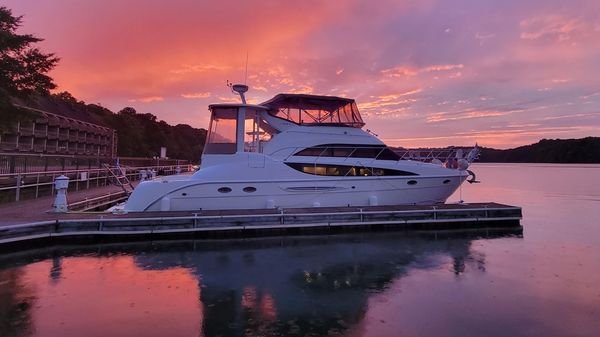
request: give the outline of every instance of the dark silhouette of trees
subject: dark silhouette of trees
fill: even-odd
[[[543,139],[537,143],[506,150],[500,150],[488,148],[482,148],[480,159],[481,162],[504,162],[527,163],[600,163],[600,137],[587,137],[579,139]]]
[[[35,93],[47,94],[49,90],[56,87],[51,77],[46,74],[55,66],[59,59],[52,54],[45,54],[31,45],[43,40],[28,34],[17,34],[16,29],[21,26],[22,16],[14,17],[10,9],[2,6],[0,10],[0,131],[9,130],[16,121],[32,118],[28,113],[13,106],[12,98],[26,99],[31,95]]]
[[[186,159],[193,163],[198,163],[203,149],[206,137],[206,130],[194,128],[188,125],[180,124],[172,126],[161,120],[159,121],[155,115],[148,113],[138,113],[134,108],[126,107],[115,114],[111,113],[102,113],[103,122],[117,131],[118,139],[118,147],[117,152],[119,156],[128,157],[154,157],[160,155],[160,147],[166,147],[168,157],[178,159]],[[86,107],[94,109],[93,104]]]

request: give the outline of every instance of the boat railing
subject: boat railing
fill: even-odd
[[[454,159],[466,159],[469,163],[478,158],[479,150],[477,146],[471,148],[465,147],[452,147],[440,149],[396,149],[392,150],[401,158],[398,160],[407,160],[418,161],[428,163],[447,163]],[[316,165],[320,159],[324,158],[326,154],[334,150],[347,149],[351,150],[344,156],[333,156],[337,158],[344,158],[344,162],[350,158],[361,158],[352,156],[357,150],[368,149],[373,149],[373,146],[350,146],[346,147],[342,146],[324,146],[322,147],[314,147],[322,150],[318,155],[306,157],[315,157],[314,162]],[[288,160],[306,147],[284,147],[273,153],[284,152],[288,153],[284,161]],[[372,165],[375,161],[380,160],[382,155],[386,149],[392,149],[383,146],[374,157],[366,158],[369,162],[363,164],[367,166]]]
[[[435,158],[443,162],[453,158],[457,158],[457,151],[462,148],[453,148],[435,149],[399,149],[394,152],[399,155],[401,159],[406,160],[410,160],[426,162],[432,162]]]

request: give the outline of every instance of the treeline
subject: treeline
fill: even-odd
[[[513,149],[501,150],[489,148],[482,148],[479,162],[502,162],[525,163],[600,163],[600,137],[587,137],[580,139],[543,139],[537,143],[519,147]]]
[[[155,115],[148,113],[139,113],[133,108],[127,107],[115,113],[108,109],[96,104],[87,104],[82,101],[78,101],[66,91],[49,97],[57,109],[66,110],[82,115],[81,118],[115,129],[118,137],[118,145],[117,152],[120,157],[152,157],[160,155],[160,147],[167,147],[167,156],[171,158],[188,160],[193,163],[198,163],[203,149],[207,133],[205,129],[194,128],[186,124],[169,125],[164,120],[158,120]]]

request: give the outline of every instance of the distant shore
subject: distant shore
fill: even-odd
[[[600,163],[600,137],[587,137],[579,139],[544,139],[534,144],[518,147],[513,149],[501,150],[490,148],[482,148],[479,162],[516,163],[570,163],[574,164],[581,163]]]
[[[600,164],[600,137],[586,137],[579,139],[543,139],[536,143],[511,149],[497,149],[480,146],[480,156],[477,162],[486,163],[545,163],[568,164]],[[430,148],[420,148],[418,149],[410,149],[410,151],[424,152],[443,152],[448,149]],[[403,151],[408,149],[399,149]]]

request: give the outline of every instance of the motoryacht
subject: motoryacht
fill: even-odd
[[[436,159],[429,162],[404,158],[367,130],[354,100],[349,98],[300,94],[279,94],[260,105],[247,104],[245,97],[246,85],[233,85],[232,90],[238,93],[241,99],[240,104],[213,104],[209,106],[211,117],[207,140],[201,158],[200,169],[190,176],[172,176],[141,182],[132,193],[124,206],[124,211],[131,212],[155,211],[190,211],[236,209],[255,209],[365,206],[444,203],[467,178],[475,176],[466,168],[477,155],[472,151],[464,156],[461,152],[443,162]]]

